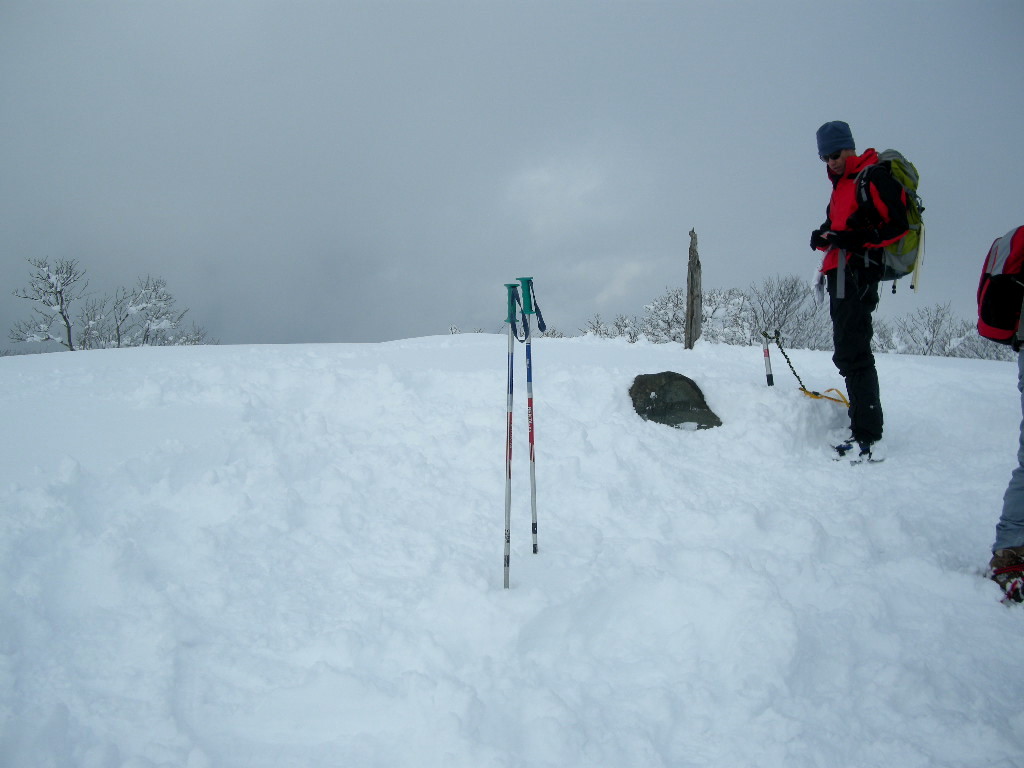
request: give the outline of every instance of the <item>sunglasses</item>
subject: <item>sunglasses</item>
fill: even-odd
[[[826,155],[820,155],[821,162],[828,162],[838,160],[842,154],[842,150]]]

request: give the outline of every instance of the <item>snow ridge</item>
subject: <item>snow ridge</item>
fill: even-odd
[[[0,765],[185,766],[189,768],[373,766],[673,766],[980,766],[1011,768],[1024,755],[1024,714],[998,705],[1024,686],[1024,612],[1000,606],[997,586],[980,578],[1015,452],[1020,414],[1012,363],[879,355],[889,457],[883,465],[851,467],[829,461],[823,438],[844,423],[841,407],[802,396],[785,370],[766,388],[761,348],[569,339],[533,340],[540,554],[530,552],[528,455],[522,346],[517,349],[511,589],[502,590],[506,339],[499,335],[461,335],[376,344],[134,349],[0,359],[0,387],[8,405],[8,436],[0,456]],[[632,412],[627,392],[634,375],[665,370],[693,377],[725,425],[696,433],[643,422]],[[792,351],[790,356],[810,388],[841,386],[827,353]]]

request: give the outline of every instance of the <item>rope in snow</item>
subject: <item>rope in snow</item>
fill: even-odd
[[[846,395],[842,392],[834,388],[827,389],[824,393],[810,390],[807,389],[782,345],[781,340],[780,331],[776,330],[774,335],[770,336],[766,331],[761,331],[766,341],[774,341],[782,354],[794,376],[798,381],[800,390],[806,395],[815,399],[824,399],[849,407],[849,401]],[[827,393],[835,393],[831,395]]]

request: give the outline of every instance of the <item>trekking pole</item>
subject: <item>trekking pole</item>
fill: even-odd
[[[513,414],[514,345],[516,337],[515,320],[515,312],[518,301],[518,284],[505,284],[507,291],[507,314],[506,321],[509,325],[507,370],[507,425],[506,458],[505,513],[504,554],[504,588],[509,589],[510,551],[511,497],[511,473]]]
[[[529,439],[530,459],[532,534],[532,545],[534,554],[538,554],[538,531],[535,444],[535,431],[533,389],[530,315],[534,314],[533,277],[521,277],[517,280],[522,284],[522,316],[524,328],[527,383],[527,408]]]
[[[767,332],[762,331],[763,341],[763,353],[766,371],[767,386],[772,387],[774,384],[769,352],[769,337]]]

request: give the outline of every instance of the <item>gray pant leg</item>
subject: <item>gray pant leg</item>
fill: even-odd
[[[1024,420],[1022,420],[1018,450],[1018,465],[1013,471],[1007,488],[1004,494],[1002,513],[996,528],[996,537],[992,551],[1013,547],[1024,546]],[[1018,388],[1021,393],[1022,415],[1024,415],[1024,348],[1018,354]]]

